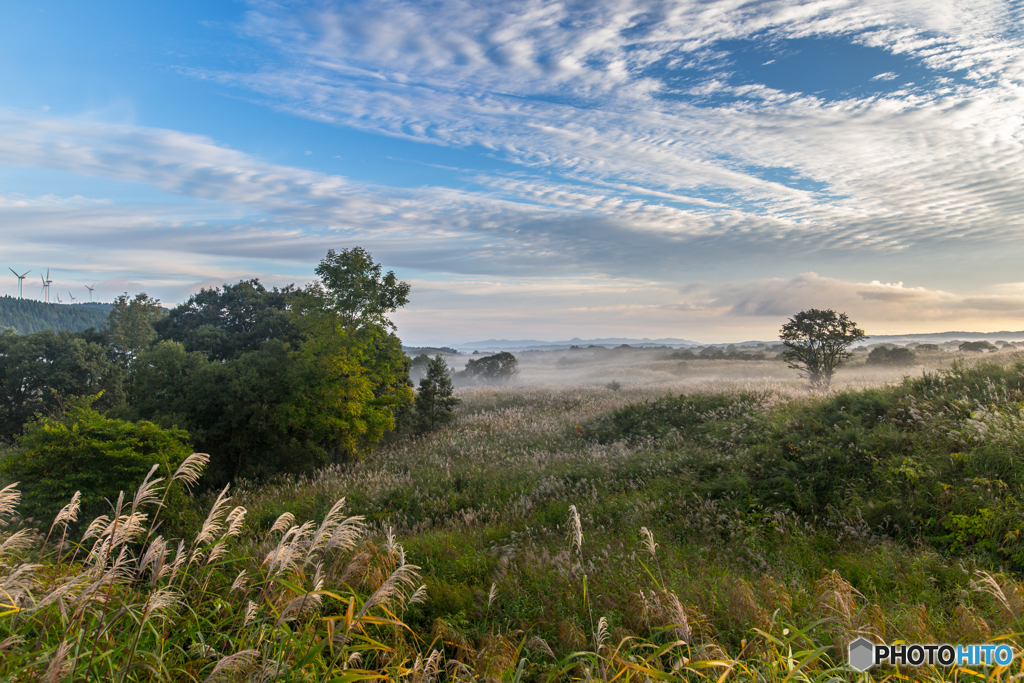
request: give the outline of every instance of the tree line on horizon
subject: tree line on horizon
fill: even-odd
[[[75,304],[57,304],[3,295],[0,299],[0,334],[8,328],[20,334],[29,334],[46,330],[80,332],[92,328],[101,328],[105,323],[113,305],[109,303],[91,302]]]

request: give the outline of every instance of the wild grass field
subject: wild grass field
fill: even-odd
[[[187,533],[165,540],[161,506],[167,489],[195,483],[204,461],[196,455],[176,473],[157,473],[99,521],[73,521],[74,504],[39,532],[18,516],[15,484],[0,493],[0,543],[0,674],[11,680],[311,680],[477,680],[512,681],[595,680],[1010,680],[1024,673],[1019,659],[1008,667],[876,669],[861,675],[844,665],[846,643],[859,635],[889,642],[1022,642],[1024,528],[1024,360],[1002,353],[977,362],[940,354],[914,370],[848,368],[827,395],[810,395],[793,372],[777,361],[675,361],[636,354],[571,368],[564,354],[524,356],[517,385],[464,389],[454,424],[425,436],[393,441],[362,461],[305,477],[237,485],[191,498],[195,510],[175,511]]]

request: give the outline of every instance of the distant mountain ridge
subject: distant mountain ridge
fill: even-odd
[[[566,341],[520,340],[493,339],[471,342],[458,343],[446,345],[461,351],[471,351],[476,350],[482,352],[513,351],[546,350],[566,349],[572,346],[620,346],[624,344],[639,347],[656,347],[660,346],[683,347],[702,346],[698,343],[690,340],[676,338],[642,339],[620,337],[585,339],[575,337]]]
[[[664,338],[652,339],[645,337],[640,339],[620,337],[585,339],[575,338],[565,341],[491,339],[458,343],[446,343],[442,345],[464,352],[478,351],[482,353],[556,350],[579,346],[585,347],[592,345],[610,347],[626,344],[635,347],[650,347],[667,346],[681,348],[715,345],[724,346],[731,344],[738,346],[754,346],[758,344],[779,344],[779,339],[751,340],[736,342],[715,342],[705,344],[681,338]],[[863,342],[867,344],[880,343],[906,344],[913,343],[942,343],[956,340],[963,341],[989,340],[1024,341],[1024,331],[1004,331],[988,333],[961,331],[888,335],[871,335]]]
[[[12,328],[21,335],[50,329],[57,331],[67,330],[73,332],[81,331],[93,327],[98,329],[106,323],[109,313],[113,308],[113,304],[96,302],[73,304],[46,303],[34,300],[3,296],[0,300],[0,332],[8,328]]]

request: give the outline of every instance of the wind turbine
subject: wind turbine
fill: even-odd
[[[23,282],[26,278],[27,274],[32,271],[26,271],[26,273],[20,275],[16,273],[13,269],[9,268],[13,274],[15,274],[18,279],[19,283],[19,299],[23,299]]]
[[[95,289],[95,282],[93,286],[86,286],[90,293],[90,302],[92,302],[94,287]]]
[[[47,274],[45,278],[41,275],[42,287],[45,293],[45,299],[48,304],[49,302],[49,297],[50,287],[53,281],[49,279],[49,269],[47,269]]]
[[[62,304],[63,303],[60,298],[59,295],[59,293],[55,293],[55,296],[58,304]]]
[[[77,301],[73,294],[72,294],[69,289],[69,295],[71,299],[71,303],[73,304]]]

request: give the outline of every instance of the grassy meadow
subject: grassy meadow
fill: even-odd
[[[241,481],[221,492],[196,494],[166,530],[161,522],[167,487],[194,488],[205,461],[195,455],[175,473],[156,472],[137,492],[127,492],[105,519],[75,521],[73,501],[52,526],[18,518],[16,485],[0,495],[0,597],[0,674],[10,680],[311,680],[485,680],[517,682],[560,680],[1010,680],[1024,671],[1019,659],[1004,669],[881,668],[859,675],[844,665],[846,643],[861,634],[889,642],[987,642],[1005,638],[1019,648],[1024,620],[1024,548],[1019,537],[1024,524],[1024,360],[1007,352],[955,362],[953,354],[922,354],[922,368],[870,368],[857,358],[826,395],[810,395],[794,372],[778,361],[672,360],[664,351],[581,351],[521,355],[518,382],[504,387],[462,389],[455,422],[426,436],[390,440],[365,460],[303,477],[257,483]]]

